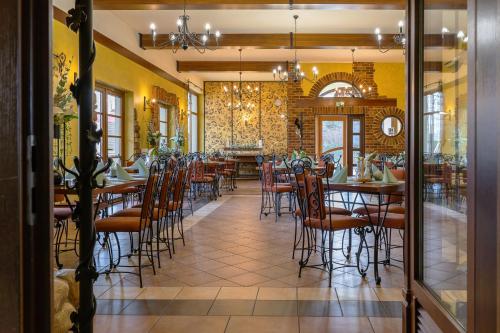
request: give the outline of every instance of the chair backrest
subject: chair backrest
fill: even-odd
[[[192,177],[192,179],[199,180],[204,178],[204,167],[205,169],[204,162],[201,160],[196,160],[191,163],[194,163]]]
[[[307,213],[310,218],[320,219],[322,220],[326,218],[326,210],[324,197],[324,193],[323,182],[321,177],[316,175],[306,175],[305,178],[305,189],[306,197]]]
[[[273,186],[274,185],[273,164],[272,162],[266,162],[262,164],[262,182],[264,187],[269,188]]]
[[[176,171],[175,182],[174,189],[173,187],[172,200],[174,202],[180,202],[182,197],[183,191],[184,193],[185,179],[186,169],[182,168],[178,168]]]
[[[161,180],[158,203],[158,207],[160,211],[164,210],[167,206],[170,189],[172,181],[172,171],[167,169],[164,169],[161,179]]]
[[[157,185],[159,165],[157,161],[154,161],[151,165],[149,169],[149,174],[146,185],[146,188],[144,192],[143,201],[141,209],[141,223],[143,228],[148,222],[148,221],[152,215],[155,203],[155,197],[157,189]]]

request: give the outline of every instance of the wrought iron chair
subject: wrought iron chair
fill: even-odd
[[[307,267],[320,269],[328,272],[329,276],[329,286],[331,287],[332,276],[333,270],[342,267],[356,267],[359,273],[364,277],[368,268],[369,262],[369,255],[365,235],[366,220],[350,216],[333,214],[328,209],[331,205],[329,196],[325,196],[324,185],[329,186],[329,182],[328,178],[323,179],[320,175],[305,175],[304,179],[305,187],[304,196],[301,199],[303,203],[302,208],[303,233],[299,277],[301,276],[302,269]],[[334,235],[335,231],[340,231],[352,228],[356,234],[360,236],[360,240],[356,254],[356,264],[349,264],[334,262],[333,257],[334,245]],[[317,264],[309,264],[311,254],[316,251],[316,247],[318,247],[321,255],[321,263]],[[321,242],[317,245],[313,238],[315,231],[320,231],[321,237]],[[361,261],[362,250],[366,248],[366,262]],[[339,265],[334,268],[334,264]]]
[[[100,219],[95,222],[95,229],[96,233],[104,233],[109,253],[109,267],[105,272],[105,274],[115,273],[114,269],[118,267],[139,268],[139,273],[131,271],[117,273],[129,273],[139,275],[140,285],[142,289],[142,267],[151,266],[155,275],[156,273],[154,263],[152,244],[153,244],[153,218],[158,178],[158,162],[153,162],[150,169],[139,217],[129,216],[113,216]],[[120,244],[117,234],[121,232],[138,235],[138,246],[137,251],[138,261],[138,265],[119,265],[122,258]],[[114,260],[113,248],[109,234],[114,234],[117,242],[117,247],[118,253],[116,263]],[[145,265],[142,264],[142,257],[143,247],[151,264]],[[130,253],[126,255],[129,259],[134,254]]]

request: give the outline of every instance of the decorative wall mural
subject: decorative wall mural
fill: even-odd
[[[236,95],[224,91],[224,86],[229,87],[240,84],[237,82],[205,82],[205,148],[207,152],[217,151],[229,145],[244,147],[258,146],[259,140],[263,140],[263,153],[268,154],[286,154],[287,142],[287,90],[286,85],[278,82],[243,82],[243,88],[254,91],[250,94],[243,94],[242,103],[244,107],[240,109],[235,107],[239,101]]]

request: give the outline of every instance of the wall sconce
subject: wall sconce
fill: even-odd
[[[146,96],[144,96],[143,109],[144,112],[146,112],[146,110],[151,109],[149,110],[153,109],[154,105],[156,104],[156,100],[155,98],[149,99],[146,98]]]
[[[242,118],[245,126],[248,126],[248,122],[250,119],[251,118],[247,115],[243,115],[243,116]]]

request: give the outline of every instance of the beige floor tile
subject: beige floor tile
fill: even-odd
[[[259,289],[256,287],[224,287],[220,289],[218,296],[217,294],[217,299],[234,300],[255,300]]]
[[[224,333],[229,317],[225,316],[162,316],[157,322],[150,333],[191,333],[189,332],[198,333]]]
[[[256,284],[257,287],[262,287],[281,288],[288,288],[292,287],[291,285],[279,280],[268,280],[270,281],[265,281],[261,283]]]
[[[176,295],[175,299],[207,300],[211,300],[215,299],[220,289],[219,287],[183,287],[181,291]]]
[[[160,299],[158,300],[165,299],[174,299],[177,294],[182,290],[182,287],[143,287],[144,291],[140,294],[138,295],[137,299]]]
[[[264,317],[254,316],[250,317],[242,316],[234,316],[230,318],[225,333],[295,333],[299,333],[298,317]]]
[[[251,260],[235,265],[235,266],[246,270],[251,272],[255,272],[255,271],[267,268],[272,266],[272,264],[267,263],[257,260]]]
[[[374,301],[378,301],[379,299],[375,293],[372,288],[336,288],[337,294],[340,301],[347,300],[353,300]]]
[[[133,316],[111,315],[96,315],[94,318],[94,333],[126,333],[149,332],[150,330],[155,324],[158,321],[159,317],[155,316]]]
[[[217,261],[230,265],[234,265],[249,261],[253,260],[252,259],[244,256],[238,255],[232,255],[230,256],[224,257],[216,259]]]
[[[297,288],[280,288],[264,287],[260,287],[257,296],[257,300],[297,300]]]
[[[273,267],[268,267],[254,272],[273,279],[276,279],[287,276],[294,273],[294,271],[291,271],[278,266],[271,266]]]
[[[334,288],[297,288],[298,293],[297,293],[299,301],[300,300],[337,300],[337,295]]]
[[[242,274],[247,273],[247,271],[243,269],[233,266],[223,266],[225,267],[215,268],[208,271],[211,274],[219,277],[225,279]]]
[[[320,332],[337,333],[373,333],[373,330],[367,317],[300,317],[300,333],[316,333]]]
[[[259,283],[269,280],[269,278],[253,273],[249,272],[244,274],[243,274],[229,278],[227,279],[229,280],[239,284],[239,285],[244,286],[253,286]]]
[[[370,321],[375,333],[401,333],[402,331],[402,319],[398,318],[392,318],[374,317],[370,317],[369,320]]]
[[[143,288],[137,287],[113,286],[99,297],[101,299],[134,299],[141,294],[144,290]]]
[[[373,288],[373,289],[375,293],[378,297],[380,301],[403,301],[402,289],[400,288],[385,288],[382,287],[378,288]]]

